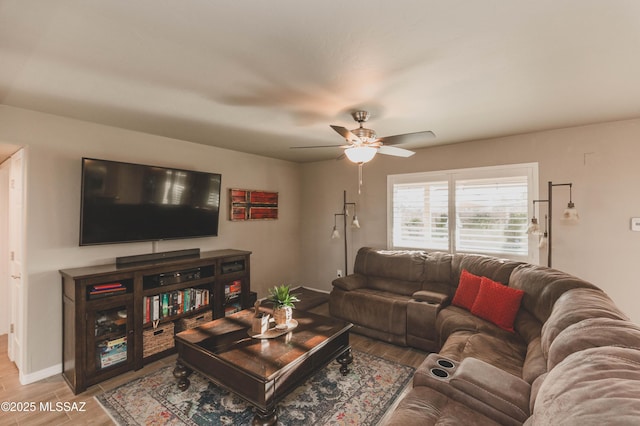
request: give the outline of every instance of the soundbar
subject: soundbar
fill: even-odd
[[[166,261],[184,258],[200,257],[200,248],[195,248],[193,249],[186,249],[173,251],[153,253],[120,257],[116,257],[116,266],[120,267],[133,264],[148,262]]]

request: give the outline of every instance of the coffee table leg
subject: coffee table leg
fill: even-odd
[[[277,421],[277,410],[275,406],[272,410],[262,410],[258,408],[255,408],[255,413],[254,417],[252,421],[252,426],[271,426],[276,425]]]
[[[178,379],[178,389],[182,391],[187,390],[190,385],[190,381],[188,377],[193,371],[178,362],[175,367],[173,371],[173,376]]]
[[[351,349],[349,348],[339,356],[336,358],[337,362],[341,365],[340,369],[341,375],[346,376],[349,372],[350,370],[348,366],[350,364],[353,362],[353,357]]]

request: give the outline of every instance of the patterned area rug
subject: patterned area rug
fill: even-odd
[[[339,364],[332,362],[287,396],[278,406],[278,425],[374,425],[379,422],[412,378],[415,369],[364,353],[353,351],[354,361],[350,366],[351,371],[345,378],[339,373]],[[254,414],[252,406],[234,395],[212,384],[195,372],[190,376],[191,386],[184,392],[177,390],[176,379],[172,376],[173,366],[168,366],[96,397],[118,425],[250,425]]]

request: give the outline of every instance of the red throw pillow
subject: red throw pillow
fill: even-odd
[[[481,277],[470,273],[466,270],[463,270],[460,277],[459,284],[451,304],[470,310],[472,307],[476,299],[481,283]]]
[[[478,294],[471,309],[471,313],[490,322],[507,331],[514,332],[513,326],[524,292],[524,291],[512,288],[496,282],[484,277],[482,277]]]

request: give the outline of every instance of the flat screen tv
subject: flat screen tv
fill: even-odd
[[[82,158],[81,216],[80,229],[80,246],[89,245],[217,236],[218,232],[221,178],[220,174],[95,159]]]

